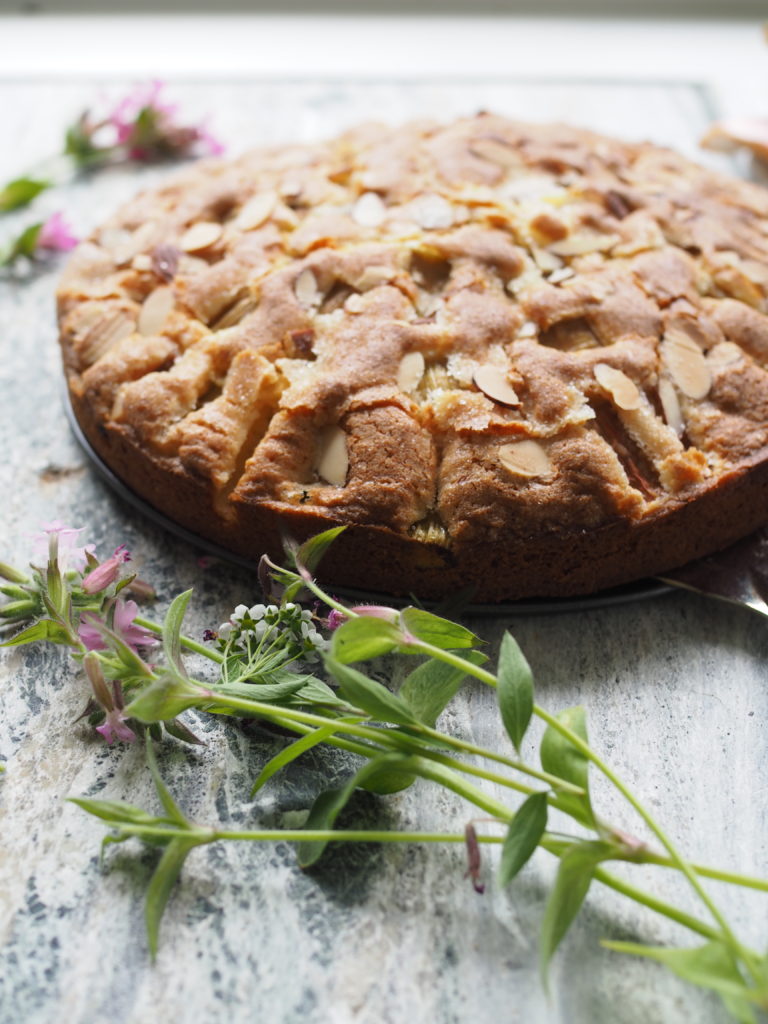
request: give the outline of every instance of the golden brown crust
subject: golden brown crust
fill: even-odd
[[[233,161],[202,164],[132,201],[75,253],[59,290],[61,340],[75,414],[93,446],[129,487],[184,526],[243,555],[278,554],[281,528],[302,536],[338,522],[351,526],[328,555],[322,571],[333,582],[436,598],[468,586],[482,600],[583,593],[666,570],[731,542],[763,522],[768,476],[768,194],[755,186],[724,178],[657,147],[621,143],[565,126],[525,126],[486,114],[445,126],[420,121],[395,129],[368,124],[328,143],[258,151]]]

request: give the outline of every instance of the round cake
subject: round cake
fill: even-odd
[[[702,168],[658,146],[620,142],[566,126],[531,126],[485,113],[447,125],[421,121],[394,128],[369,123],[326,143],[262,149],[232,160],[199,163],[130,201],[75,251],[58,292],[61,340],[73,409],[89,443],[126,485],[173,521],[243,557],[280,556],[285,533],[299,540],[336,524],[348,525],[320,566],[329,583],[438,599],[462,589],[481,601],[583,594],[663,572],[734,542],[768,519],[768,191]]]

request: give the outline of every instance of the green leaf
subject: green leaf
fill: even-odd
[[[19,234],[4,250],[0,251],[0,266],[12,264],[19,257],[33,258],[36,252],[38,239],[43,226],[42,222],[30,225]]]
[[[145,749],[147,761],[154,784],[159,797],[169,819],[175,823],[185,828],[189,827],[190,823],[175,801],[160,775],[155,754],[150,736],[147,732]]]
[[[418,726],[418,720],[406,702],[379,683],[367,677],[357,670],[341,664],[331,657],[325,657],[325,665],[338,682],[341,695],[355,708],[359,708],[378,721],[410,726]]]
[[[304,826],[305,830],[332,830],[339,814],[343,809],[356,789],[374,787],[377,776],[382,778],[400,767],[401,771],[409,766],[411,759],[395,754],[386,754],[367,762],[342,788],[327,790],[320,793],[314,802]],[[299,865],[303,868],[309,867],[319,859],[328,844],[329,840],[310,840],[297,843],[297,857]]]
[[[22,176],[7,183],[0,191],[0,212],[5,213],[22,207],[29,204],[41,193],[51,186],[52,182],[42,179],[36,179],[26,176]]]
[[[205,706],[206,700],[214,691],[204,689],[190,682],[185,682],[172,673],[163,673],[151,684],[144,689],[125,708],[126,715],[148,724],[174,719],[184,711],[192,707]]]
[[[366,774],[359,782],[359,787],[369,792],[379,795],[390,795],[402,791],[412,785],[419,773],[411,768],[422,763],[423,759],[406,755],[393,753],[379,758],[373,766],[371,772]]]
[[[442,650],[461,649],[470,648],[481,641],[475,634],[456,623],[419,608],[407,607],[400,612],[400,622],[401,628],[420,640]]]
[[[327,726],[320,727],[302,737],[289,745],[268,761],[254,782],[250,795],[252,800],[258,791],[273,775],[307,751],[324,742],[331,736],[345,725],[361,721],[360,717],[349,717],[351,718],[340,719]]]
[[[167,660],[173,671],[182,679],[188,679],[181,655],[181,630],[184,616],[193,591],[189,589],[176,597],[171,604],[164,619],[162,630],[162,639],[164,652]]]
[[[16,568],[11,566],[4,562],[0,561],[0,578],[6,579],[15,584],[26,584],[30,583],[29,577]]]
[[[72,797],[67,800],[80,807],[88,813],[117,826],[121,823],[140,824],[156,824],[158,820],[156,816],[151,815],[142,809],[124,802],[100,800],[82,797],[80,798]]]
[[[466,672],[458,668],[430,658],[410,673],[399,690],[399,697],[405,701],[420,721],[430,727],[434,727],[439,716],[459,689],[466,676]],[[476,651],[471,651],[463,657],[474,664],[479,665],[487,660],[486,656]]]
[[[68,646],[72,643],[68,631],[58,623],[50,619],[42,619],[0,645],[0,647],[9,647],[30,644],[40,641],[45,641]]]
[[[200,845],[201,839],[181,837],[170,841],[164,851],[147,889],[145,909],[145,921],[149,947],[152,958],[157,957],[159,925],[173,886],[177,880],[187,855],[195,846]]]
[[[88,619],[88,624],[94,628],[105,642],[107,647],[118,656],[119,664],[114,666],[110,673],[110,677],[123,679],[132,678],[139,680],[151,678],[152,673],[148,666],[133,648],[129,646],[119,634],[96,616]]]
[[[345,707],[346,705],[328,685],[319,680],[310,677],[310,681],[298,691],[293,694],[286,702],[289,706],[314,705],[320,705],[328,707]]]
[[[73,124],[66,130],[64,153],[72,158],[78,167],[92,167],[99,163],[106,163],[117,151],[119,147],[111,146],[98,147],[92,143],[88,116],[86,112]]]
[[[586,795],[582,797],[572,794],[558,794],[558,801],[563,810],[577,820],[590,827],[595,827],[595,822],[588,791],[588,758],[555,728],[549,726],[543,736],[540,749],[540,757],[542,766],[545,771],[583,789]],[[563,710],[556,719],[587,743],[587,738],[585,710],[581,707],[577,706]]]
[[[312,574],[330,546],[335,540],[347,527],[340,526],[325,531],[310,538],[299,547],[294,556],[298,568],[306,570]]]
[[[204,740],[200,739],[181,719],[174,719],[163,722],[163,725],[166,732],[171,736],[185,743],[196,745],[206,745]]]
[[[530,858],[537,847],[546,828],[548,808],[547,793],[533,793],[526,799],[517,811],[511,823],[503,846],[499,874],[499,882],[502,887],[508,885]]]
[[[543,981],[546,988],[550,960],[577,914],[585,898],[597,866],[603,861],[608,859],[617,852],[612,844],[601,841],[575,843],[562,856],[553,889],[547,903],[542,922],[540,940],[540,967]]]
[[[519,754],[522,741],[529,724],[534,707],[533,678],[528,663],[514,638],[506,631],[501,644],[498,665],[498,680],[497,693],[501,717],[505,728]]]
[[[331,655],[342,664],[368,660],[391,652],[397,649],[402,640],[402,634],[396,623],[368,615],[348,620],[335,630],[332,637]]]
[[[228,696],[247,699],[257,702],[268,703],[279,702],[285,698],[296,693],[305,687],[307,677],[297,676],[293,679],[277,683],[223,683],[211,688],[211,692],[216,696]]]
[[[645,957],[663,964],[679,977],[694,985],[716,991],[721,997],[730,1013],[742,1024],[755,1024],[756,1018],[749,1003],[757,1001],[758,994],[747,986],[730,952],[721,942],[711,941],[701,946],[689,949],[671,949],[626,942],[604,941],[600,944],[613,951]]]

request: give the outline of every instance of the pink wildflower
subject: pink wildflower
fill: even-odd
[[[88,654],[84,659],[84,666],[98,704],[105,713],[105,722],[96,729],[110,745],[116,739],[126,742],[130,742],[136,739],[135,733],[125,724],[124,703],[121,683],[113,680],[111,693],[105,678],[97,654]]]
[[[211,155],[220,155],[225,148],[205,126],[184,126],[177,122],[177,105],[163,101],[161,95],[166,83],[155,79],[151,83],[137,86],[116,105],[106,123],[113,128],[116,146],[125,148],[130,159],[144,161],[170,155],[188,153],[193,147],[198,146]]]
[[[397,610],[385,606],[363,605],[354,606],[352,610],[358,615],[368,617],[379,618],[394,623],[398,622],[399,616]]]
[[[75,247],[79,240],[72,232],[71,228],[59,211],[49,217],[43,224],[37,238],[37,250],[41,249],[53,251],[68,251]]]
[[[120,545],[114,552],[112,556],[99,565],[84,577],[82,584],[83,591],[89,594],[96,593],[103,590],[116,581],[120,573],[120,568],[122,564],[130,561],[130,554],[127,549],[126,545]]]
[[[226,148],[224,144],[217,138],[202,124],[197,130],[198,140],[211,156],[220,156],[225,152]]]
[[[127,645],[137,652],[139,647],[149,647],[158,643],[153,635],[133,622],[139,609],[135,601],[125,601],[118,597],[114,607],[113,630]],[[88,650],[105,650],[108,645],[99,627],[102,621],[95,613],[85,612],[81,616],[78,634],[81,640]]]
[[[342,625],[347,620],[347,616],[335,609],[331,609],[326,620],[326,628],[330,631],[334,631]]]
[[[116,140],[119,145],[127,144],[130,140],[135,128],[135,122],[143,110],[149,109],[164,117],[172,117],[176,111],[176,105],[162,104],[158,102],[160,93],[164,87],[164,83],[158,79],[146,84],[138,85],[116,105],[108,119],[116,131]]]
[[[74,528],[68,527],[58,519],[41,525],[42,533],[33,535],[33,558],[35,562],[44,562],[48,560],[52,537],[56,538],[58,563],[61,569],[74,568],[81,572],[86,562],[86,553],[93,550],[93,544],[78,548],[76,541],[85,528]]]
[[[96,731],[101,734],[108,744],[112,744],[115,739],[124,742],[132,742],[136,740],[136,736],[132,729],[125,724],[126,717],[122,709],[114,708],[106,712],[106,717],[104,723],[96,728]]]

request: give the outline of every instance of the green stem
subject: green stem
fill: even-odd
[[[426,759],[448,764],[452,767],[530,796],[536,790],[499,774],[449,759],[424,744],[414,748],[413,740],[403,738],[397,731],[356,724],[344,724],[339,732],[371,742],[379,747],[377,751],[367,747],[362,753],[368,757],[384,747],[390,750],[406,750]],[[317,727],[325,727],[334,720],[298,710],[281,707],[277,715],[273,705],[247,699],[218,695],[215,691],[209,691],[213,698],[201,698],[201,709],[205,710],[213,704],[254,714],[272,721],[294,729],[294,723]],[[518,770],[538,778],[541,774],[521,764]],[[476,747],[475,752],[488,757],[488,752]],[[443,734],[435,732],[436,736],[443,740]],[[328,742],[335,743],[335,738],[331,737]]]
[[[202,828],[193,828],[190,832],[198,835],[201,845],[216,841],[339,842],[412,843],[439,842],[459,844],[465,842],[464,834],[425,832],[400,832],[369,830],[253,830],[239,831]],[[690,915],[599,868],[595,873],[594,878],[613,890],[708,939],[718,939],[717,931]],[[115,826],[122,834],[171,840],[187,833],[172,825],[164,826],[115,822]],[[497,845],[503,843],[505,837],[477,834],[479,843]],[[559,858],[561,851],[549,849],[548,838],[545,833],[541,846]]]
[[[447,788],[505,824],[510,823],[515,815],[507,807],[458,777],[456,771],[467,771],[469,767],[450,758],[437,754],[430,754],[430,759],[449,770],[450,776],[444,772],[432,773],[425,764],[420,774]],[[595,872],[595,879],[637,903],[670,919],[709,939],[717,938],[719,933],[703,922],[601,868]],[[737,884],[752,885],[756,888],[768,889],[768,883],[733,875],[703,867],[695,866],[695,870],[704,875]],[[541,843],[542,849],[559,858],[572,842],[546,834]],[[370,757],[372,752],[370,747],[332,736],[327,742],[350,752]],[[646,852],[640,862],[666,867],[675,867],[672,861]],[[301,733],[312,731],[309,727],[287,720],[283,723]],[[499,842],[504,840],[495,837],[487,838],[478,836],[484,842]],[[302,838],[308,838],[308,833],[301,832]]]
[[[730,884],[768,893],[768,880],[742,875],[689,862],[692,869],[697,875]],[[662,867],[675,869],[677,866],[672,859],[648,852],[644,852],[638,859],[637,863],[645,863]]]
[[[357,613],[339,602],[323,591],[317,584],[314,579],[306,580],[296,574],[296,579],[301,581],[302,585],[308,589],[326,605],[331,608],[340,612],[350,619],[360,617]]]
[[[594,878],[615,891],[642,905],[656,912],[709,939],[720,939],[720,933],[715,929],[694,917],[619,878],[602,868],[598,868],[594,874]]]
[[[512,759],[442,733],[423,725],[419,730],[436,739],[443,744],[462,751],[480,756],[484,758],[504,765],[545,783],[554,789],[577,796],[585,796],[585,790],[547,772],[536,769],[520,761]]]
[[[184,635],[180,635],[180,640],[183,647],[195,653],[202,655],[210,660],[219,664],[223,663],[224,659],[223,655],[219,652],[206,646],[203,644]],[[154,622],[143,617],[137,616],[133,621],[139,626],[148,630],[158,636],[162,636],[162,626]]]
[[[667,851],[674,866],[680,870],[720,928],[722,937],[736,954],[742,959],[753,978],[761,984],[760,972],[752,953],[741,945],[723,916],[701,884],[695,870],[684,858],[658,823],[616,774],[582,738],[541,707],[535,703],[533,713],[565,738],[602,772],[642,818]],[[463,670],[482,682],[495,688],[497,684],[496,678],[485,670],[448,651],[444,651],[430,644],[420,641],[413,645],[413,649]]]
[[[418,756],[459,772],[489,781],[525,795],[531,795],[538,790],[481,768],[477,766],[458,761],[427,747],[414,748]],[[386,730],[375,730],[381,734],[376,738],[384,746],[376,747],[366,743],[359,743],[334,735],[323,741],[327,744],[367,758],[392,750],[400,751],[400,744],[384,744],[388,734]],[[282,718],[277,714],[270,719],[275,723],[303,735],[316,731],[313,727]],[[344,731],[342,726],[339,731]]]
[[[115,822],[115,826],[122,833],[144,837],[175,839],[187,835],[199,835],[201,841],[206,843],[220,840],[237,841],[311,842],[316,841],[387,843],[385,842],[436,842],[465,843],[465,835],[458,833],[403,832],[367,830],[329,830],[275,829],[238,831],[198,828],[187,830],[172,826],[161,826]],[[477,835],[479,843],[498,844],[503,842],[504,837]]]
[[[638,813],[669,854],[669,860],[647,853],[643,858],[646,862],[676,868],[684,875],[721,930],[717,931],[600,869],[594,874],[598,880],[644,905],[709,938],[723,937],[743,961],[754,978],[760,980],[755,954],[740,944],[717,907],[701,885],[698,875],[745,884],[755,883],[754,887],[768,890],[768,885],[710,869],[700,869],[688,863],[653,817],[605,762],[575,733],[538,705],[534,705],[534,714],[559,733],[597,767]],[[442,771],[431,770],[426,763],[424,777],[436,776],[434,780],[459,793],[504,821],[509,821],[513,816],[510,811],[458,777],[446,780],[446,769],[454,777],[453,766],[442,765]],[[274,720],[287,718],[293,730],[304,732],[307,726],[328,725],[328,719],[302,712],[282,710],[280,716],[275,716],[268,705],[230,698],[225,700],[227,707],[254,712]],[[451,747],[488,758],[562,789],[563,781],[502,756],[429,730],[430,734]],[[452,653],[418,640],[411,649],[451,665],[495,688],[498,682],[491,673]],[[391,746],[394,737],[385,737],[387,732],[363,726],[346,725],[343,731],[368,742],[354,745],[340,737],[330,740],[335,744],[367,748],[369,742]],[[308,589],[328,605],[350,618],[358,617],[355,613],[324,593],[313,580],[304,582]],[[219,661],[208,648],[183,638],[185,646],[214,660]],[[391,833],[368,833],[372,841],[393,841]],[[420,751],[420,759],[433,762],[442,756],[430,751]],[[301,831],[298,838],[305,840],[322,834]],[[138,621],[147,628],[155,630],[154,624]],[[222,839],[238,834],[220,833]],[[266,837],[266,833],[253,833],[253,837]],[[291,837],[289,833],[280,833],[283,840]],[[370,757],[370,749],[359,751]],[[506,786],[510,780],[496,779]],[[459,765],[459,770],[466,770],[467,766]]]
[[[756,982],[761,983],[759,968],[754,961],[752,953],[741,945],[723,916],[703,887],[694,869],[682,855],[652,815],[640,802],[623,782],[592,748],[578,735],[545,710],[535,705],[534,712],[540,718],[564,737],[595,765],[624,797],[640,816],[668,852],[673,863],[682,873],[721,929],[722,936],[734,952],[741,957]]]

